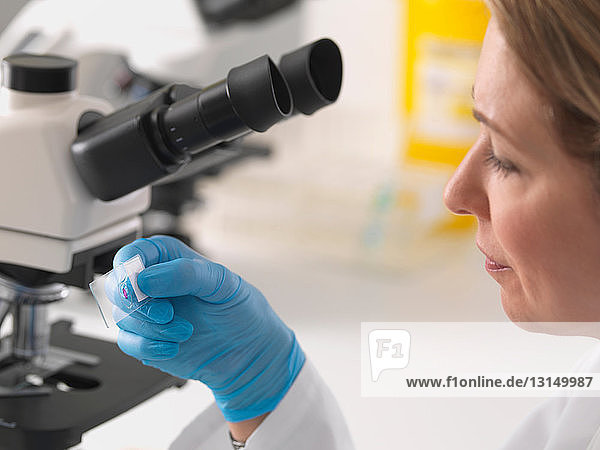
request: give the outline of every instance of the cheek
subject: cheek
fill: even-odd
[[[514,197],[514,201],[508,202],[500,200],[496,203],[497,207],[491,211],[491,220],[496,237],[508,260],[507,262],[514,268],[521,277],[537,278],[549,269],[551,264],[546,263],[556,257],[552,253],[557,249],[547,244],[562,233],[558,230],[552,212],[548,208],[528,196]],[[511,198],[503,195],[502,199]]]
[[[538,320],[535,311],[547,296],[548,280],[552,279],[551,273],[554,269],[547,262],[553,258],[545,236],[552,234],[550,230],[545,230],[546,218],[544,212],[534,203],[523,197],[510,202],[501,201],[507,197],[503,195],[502,200],[496,201],[496,207],[491,210],[491,218],[492,228],[497,242],[501,248],[507,263],[513,268],[514,275],[501,284],[501,293],[503,306],[512,321]]]
[[[553,192],[550,188],[558,185],[557,180],[551,180],[546,186],[540,183],[537,189],[519,189],[518,193],[504,189],[495,200],[490,199],[491,222],[494,234],[515,274],[514,279],[502,286],[504,309],[512,309],[516,315],[538,321],[569,320],[583,320],[591,314],[600,319],[600,287],[598,281],[600,270],[600,224],[595,213],[590,210],[592,204],[577,197],[578,192],[566,193],[562,191]]]

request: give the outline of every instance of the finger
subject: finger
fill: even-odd
[[[139,320],[131,316],[129,316],[117,322],[118,327],[123,330],[151,340],[176,342],[179,343],[187,341],[192,335],[194,330],[192,324],[179,316],[175,316],[172,321],[165,325],[151,323],[143,320]]]
[[[180,241],[170,236],[157,235],[149,238],[138,239],[131,243],[121,248],[114,257],[113,265],[115,266],[128,260],[136,255],[140,255],[145,266],[146,267],[159,263],[182,257],[187,257],[189,258],[198,257],[197,253],[189,247]]]
[[[133,314],[136,318],[162,324],[170,322],[175,314],[171,303],[162,299],[157,301],[152,299],[145,300],[140,304],[130,283],[127,279],[121,281],[117,280],[117,276],[114,271],[107,277],[105,284],[105,291],[109,300],[121,311],[115,311],[117,315],[113,314],[116,321],[126,315]]]
[[[167,324],[173,319],[174,311],[172,304],[164,299],[157,300],[148,298],[141,307],[132,313],[125,313],[121,314],[119,320],[121,320],[125,316],[130,316],[136,319],[158,324]]]
[[[203,259],[195,259],[182,258],[155,265],[147,268],[138,275],[138,286],[145,294],[155,298],[174,297],[192,295],[212,303],[223,303],[231,299],[238,291],[243,283],[241,277],[219,264]]]
[[[127,331],[121,330],[119,332],[117,343],[121,350],[128,355],[140,360],[152,360],[156,361],[172,359],[179,353],[179,344],[172,342],[148,339]]]

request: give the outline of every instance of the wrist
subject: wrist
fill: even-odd
[[[265,419],[270,413],[266,413],[258,417],[240,422],[227,422],[229,428],[232,440],[234,440],[241,443],[245,443],[246,441],[258,427]]]
[[[222,412],[226,420],[231,423],[238,423],[259,417],[274,410],[289,390],[304,365],[305,355],[295,338],[294,334],[290,329],[291,339],[287,352],[280,347],[272,345],[269,350],[262,353],[260,360],[256,360],[235,380],[244,379],[244,383],[230,383],[221,389],[213,389],[213,394],[217,405]]]

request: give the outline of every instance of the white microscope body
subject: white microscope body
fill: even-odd
[[[75,168],[69,147],[77,135],[79,118],[84,112],[92,110],[104,114],[112,113],[112,108],[106,101],[79,95],[77,91],[58,93],[34,93],[17,91],[3,86],[0,90],[0,127],[2,163],[0,167],[0,239],[2,262],[57,273],[67,273],[72,267],[73,255],[125,236],[138,234],[141,229],[140,214],[148,208],[150,200],[149,188],[143,188],[116,200],[106,202],[93,197],[86,188]]]
[[[108,100],[116,109],[138,100],[150,91],[136,88],[123,92],[119,83],[126,78],[128,68],[158,83],[151,88],[174,81],[187,83],[193,86],[204,86],[223,76],[229,68],[262,53],[278,56],[300,44],[305,12],[304,2],[278,2],[291,4],[273,14],[267,14],[259,20],[216,26],[202,16],[196,0],[173,0],[166,2],[155,0],[30,0],[0,35],[0,59],[14,53],[53,54],[79,60],[78,86],[81,93]],[[50,271],[69,271],[70,256],[101,241],[110,241],[113,234],[133,227],[133,220],[126,224],[119,210],[131,211],[130,217],[150,207],[149,200],[128,197],[106,205],[99,201],[90,202],[81,201],[76,179],[71,172],[65,179],[51,183],[68,185],[69,198],[78,199],[68,205],[49,192],[32,192],[38,203],[52,195],[39,210],[28,209],[29,217],[8,217],[15,225],[12,230],[28,230],[32,227],[44,229],[30,236],[19,233],[17,240],[12,233],[0,232],[0,246],[9,241],[12,247],[5,246],[8,259],[16,264],[28,263],[33,267]],[[177,197],[167,203],[175,208],[194,200],[177,191]],[[1,115],[12,115],[12,100],[7,101],[2,93]],[[221,152],[223,162],[243,153],[225,149]],[[168,233],[176,230],[147,227],[143,230],[148,233]],[[199,164],[192,164],[180,175],[196,173]],[[8,223],[3,218],[11,213],[5,209],[0,215],[0,224]],[[71,130],[60,137],[66,142],[74,136]],[[39,255],[30,257],[28,248],[39,249]],[[9,196],[12,202],[19,202],[5,190],[1,200]],[[152,225],[152,214],[146,214],[145,219]],[[67,163],[56,169],[67,171]],[[56,144],[46,141],[45,145],[50,148]],[[152,188],[142,192],[147,197]],[[101,229],[110,235],[101,235]],[[178,217],[171,217],[175,224]],[[165,218],[164,212],[157,217]],[[53,99],[43,98],[50,103]]]

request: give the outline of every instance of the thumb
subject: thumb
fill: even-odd
[[[138,276],[138,286],[146,295],[156,298],[166,298],[187,295],[192,295],[211,303],[224,303],[234,298],[238,292],[243,281],[240,276],[230,271],[222,265],[203,259],[180,258],[170,261],[154,265],[143,270]]]

